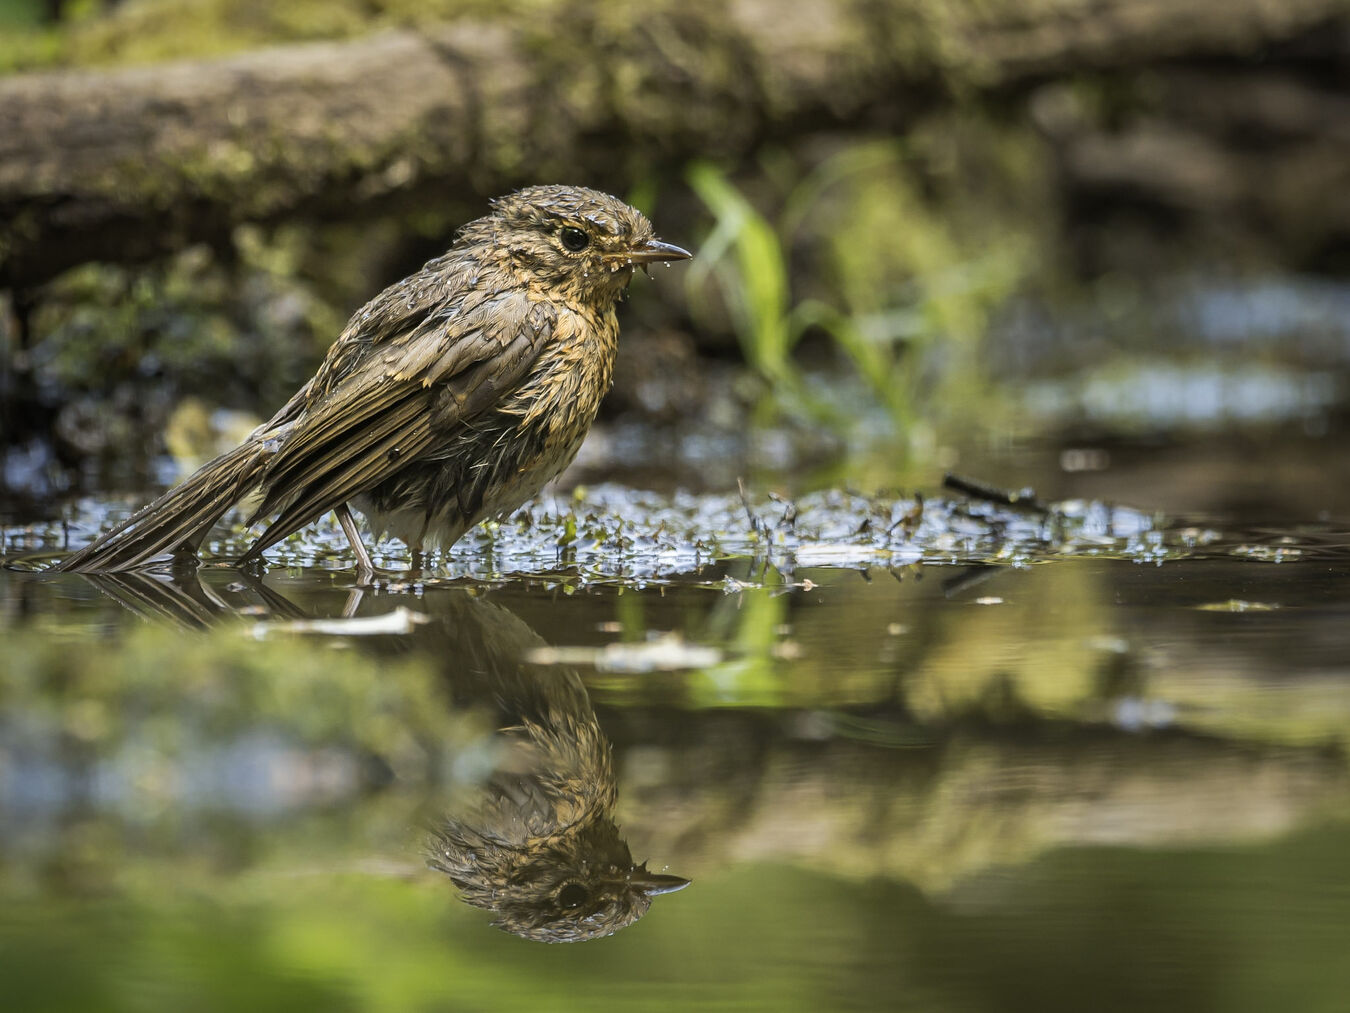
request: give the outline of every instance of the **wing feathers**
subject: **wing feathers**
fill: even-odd
[[[311,403],[267,467],[262,483],[266,496],[254,518],[280,512],[244,559],[251,559],[293,531],[391,477],[416,460],[434,459],[455,443],[456,429],[472,430],[473,419],[489,409],[521,382],[553,331],[556,311],[546,303],[533,302],[517,289],[481,302],[471,312],[447,318],[429,314],[399,338],[368,346],[361,362],[347,365],[344,377],[331,385],[327,394]]]

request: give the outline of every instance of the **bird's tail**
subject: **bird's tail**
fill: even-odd
[[[266,441],[254,437],[231,451],[209,462],[187,479],[54,567],[57,571],[104,572],[124,571],[139,567],[164,552],[193,553],[214,523],[234,504],[259,484],[269,454]]]

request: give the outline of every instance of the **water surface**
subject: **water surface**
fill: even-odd
[[[1350,982],[1343,956],[1350,937],[1350,765],[1350,536],[1334,519],[1271,500],[1224,512],[1195,494],[1186,455],[1117,451],[1110,469],[1047,476],[1054,497],[1115,495],[1140,511],[1085,500],[1044,514],[932,496],[918,515],[911,497],[824,492],[776,501],[761,493],[669,496],[606,486],[541,501],[526,518],[476,536],[442,566],[361,589],[328,527],[282,548],[265,576],[209,565],[193,576],[101,580],[33,572],[59,549],[60,524],[8,527],[0,593],[7,654],[0,732],[0,974],[15,1009],[567,1009],[1340,1010]],[[494,914],[460,903],[450,877],[425,867],[427,829],[491,784],[500,715],[470,705],[485,677],[536,707],[567,689],[568,735],[595,728],[611,746],[616,821],[635,862],[693,881],[612,937],[547,947],[490,927]],[[1328,442],[1301,449],[1334,477],[1340,456]],[[1252,458],[1243,478],[1254,489],[1273,458]]]

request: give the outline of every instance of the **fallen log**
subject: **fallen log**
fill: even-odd
[[[459,22],[417,31],[393,31],[345,42],[285,46],[216,60],[91,71],[52,71],[0,78],[0,288],[28,289],[87,259],[133,262],[202,241],[221,242],[240,222],[347,218],[392,200],[439,203],[538,180],[580,181],[622,189],[632,179],[699,155],[743,156],[764,140],[836,123],[896,128],[963,88],[1004,89],[1067,74],[1188,58],[1245,58],[1346,22],[1346,0],[1060,0],[1054,3],[876,3],[871,0],[741,0],[733,4],[655,0],[625,9],[563,0],[527,23]]]

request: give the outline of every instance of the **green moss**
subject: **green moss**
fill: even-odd
[[[53,27],[38,26],[32,18],[6,33],[0,45],[0,72],[59,66],[133,65],[179,59],[215,57],[274,44],[352,38],[380,28],[431,23],[466,16],[501,16],[505,7],[526,11],[541,5],[523,0],[510,4],[447,0],[429,0],[415,4],[397,0],[301,0],[281,5],[262,0],[130,0],[113,6],[97,2],[69,5],[64,21]]]
[[[684,13],[688,4],[593,5],[570,0],[297,0],[283,5],[264,0],[130,0],[114,5],[93,0],[66,6],[61,24],[42,27],[31,14],[20,19],[0,40],[0,72],[55,66],[132,65],[170,60],[214,57],[274,44],[351,38],[384,28],[431,25],[459,19],[507,20],[520,25],[548,25],[538,36],[541,44],[559,43],[559,34],[584,25],[587,47],[593,52],[650,27],[668,12]],[[836,27],[842,30],[860,71],[878,57],[936,71],[953,80],[971,80],[981,72],[979,53],[970,46],[971,31],[981,26],[1014,24],[1025,17],[1025,5],[1005,0],[967,0],[957,3],[911,0],[884,8],[862,3]],[[707,3],[705,23],[713,27],[721,23],[720,7]],[[1054,5],[1071,12],[1088,7],[1088,0],[1065,0]],[[902,52],[876,50],[877,39],[897,40]],[[620,68],[612,79],[621,82],[633,72],[645,77],[642,67]],[[714,74],[734,82],[737,67],[729,64]],[[557,47],[570,58],[572,47]]]

